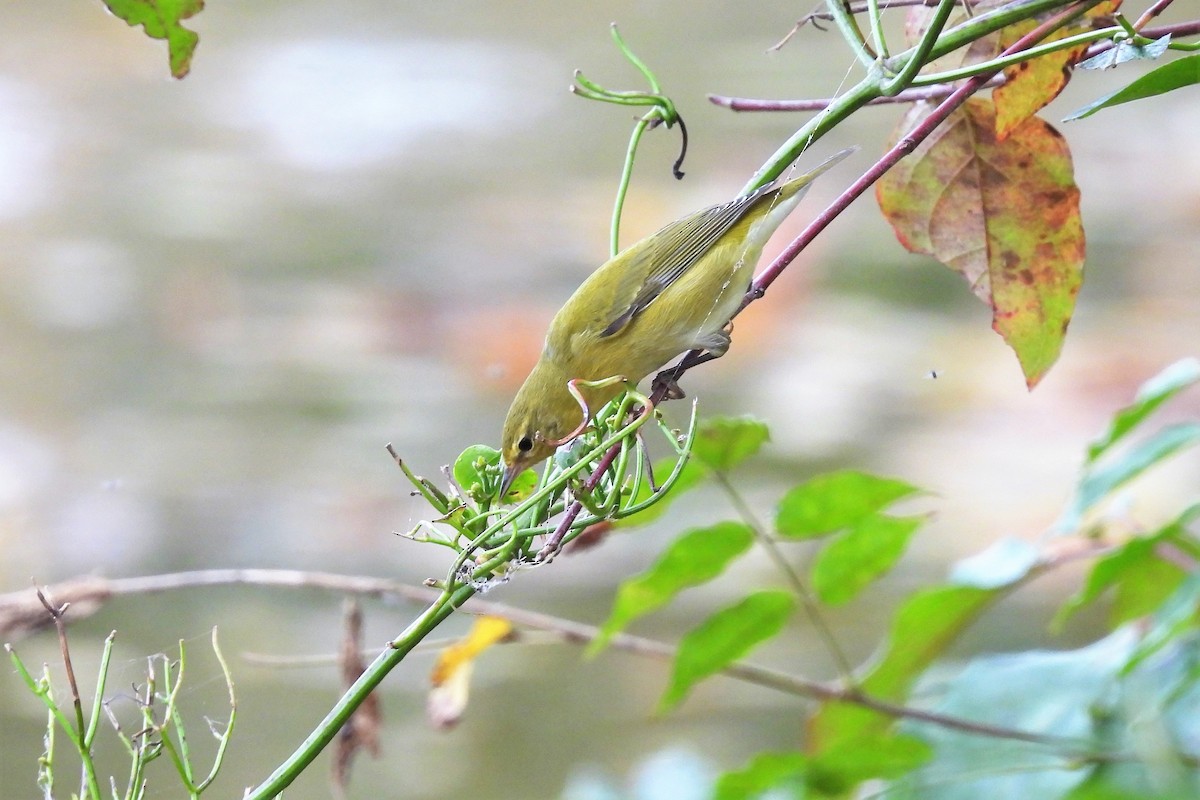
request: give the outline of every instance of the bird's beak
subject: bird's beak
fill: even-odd
[[[520,471],[519,466],[513,465],[505,468],[499,490],[498,499],[502,501],[505,496],[508,492],[515,478]]]

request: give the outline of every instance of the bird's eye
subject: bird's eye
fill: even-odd
[[[526,453],[533,449],[533,440],[529,437],[522,437],[518,443],[518,448],[521,452]]]

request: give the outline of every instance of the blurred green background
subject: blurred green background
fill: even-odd
[[[94,573],[112,577],[228,566],[333,570],[416,582],[445,573],[446,551],[395,537],[430,513],[412,499],[383,446],[387,441],[428,476],[472,442],[496,443],[507,402],[536,356],[549,316],[606,253],[610,205],[631,122],[630,110],[590,103],[567,93],[575,67],[612,88],[643,88],[608,39],[612,19],[676,101],[693,135],[682,183],[670,178],[677,134],[654,131],[638,163],[624,227],[626,243],[693,209],[732,197],[802,117],[729,113],[706,102],[706,92],[761,97],[829,97],[859,74],[836,36],[807,29],[780,52],[767,52],[804,10],[785,4],[694,2],[545,3],[215,2],[190,24],[202,37],[190,77],[168,80],[165,47],[107,15],[98,2],[43,0],[0,6],[0,469],[0,590]],[[1052,522],[1069,492],[1084,444],[1147,376],[1199,347],[1200,107],[1178,94],[1063,126],[1074,154],[1089,241],[1086,282],[1061,361],[1034,393],[1027,392],[1014,357],[989,329],[989,313],[951,273],[904,253],[867,197],[843,216],[739,322],[730,356],[687,377],[704,414],[750,413],[771,423],[774,442],[738,479],[764,516],[787,487],[822,469],[846,465],[898,475],[935,493],[920,506],[936,514],[894,575],[830,618],[855,658],[868,655],[896,599],[1003,534],[1033,539]],[[735,767],[759,749],[788,747],[802,735],[800,702],[715,679],[668,718],[652,716],[666,667],[613,652],[591,662],[563,645],[499,647],[478,667],[469,715],[453,732],[434,732],[422,717],[429,656],[416,656],[385,683],[384,758],[356,764],[352,797],[555,798],[599,776],[622,788],[651,754],[666,750],[699,772]],[[215,796],[231,797],[262,778],[311,730],[339,692],[333,668],[277,669],[249,663],[241,654],[332,654],[339,637],[339,598],[324,593],[249,589],[191,590],[115,601],[73,629],[74,655],[86,686],[104,634],[119,629],[111,691],[118,697],[144,676],[145,656],[187,642],[196,656],[183,704],[200,741],[206,716],[225,717],[220,671],[205,653],[210,628],[217,624],[239,688],[240,726]],[[733,515],[716,492],[697,491],[658,524],[519,577],[487,598],[595,623],[604,618],[614,587],[687,526]],[[1066,569],[1009,600],[967,636],[963,651],[1077,644],[1093,634],[1087,614],[1055,638],[1043,624],[1079,575]],[[0,683],[0,797],[32,796],[45,713],[9,673]],[[814,147],[813,161],[851,143],[864,149],[820,182],[768,251],[768,257],[878,154],[901,110],[889,106],[862,112]],[[780,582],[763,559],[748,559],[708,591],[689,594],[637,630],[671,638],[749,586]],[[1149,524],[1172,515],[1200,483],[1200,460],[1190,455],[1130,488],[1128,514]],[[832,675],[831,660],[802,623],[755,659],[818,678]],[[1052,120],[1130,79],[1137,68],[1080,75],[1046,116]],[[399,632],[416,608],[367,604],[368,651]],[[19,642],[26,663],[58,662],[52,635]],[[323,763],[288,792],[288,798],[329,797]],[[1194,391],[1169,413],[1200,413]],[[151,796],[175,796],[163,774]]]

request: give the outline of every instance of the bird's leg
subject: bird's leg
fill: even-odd
[[[652,382],[652,391],[663,390],[665,399],[683,399],[686,395],[677,382],[679,376],[685,371],[699,365],[716,359],[726,354],[731,344],[733,325],[731,320],[724,328],[699,339],[694,344],[694,349],[686,355],[682,361],[673,368],[658,373]]]
[[[591,389],[605,388],[616,383],[626,383],[626,377],[618,375],[595,381],[587,381],[580,379],[572,379],[567,382],[568,391],[578,402],[582,411],[582,420],[577,428],[565,436],[554,440],[544,439],[545,443],[556,448],[570,442],[585,431],[591,419],[592,415],[589,405],[581,390],[580,386]]]

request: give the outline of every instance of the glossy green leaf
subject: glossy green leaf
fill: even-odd
[[[192,56],[200,38],[195,32],[184,28],[181,23],[204,9],[204,0],[102,0],[113,15],[125,21],[131,26],[141,26],[149,37],[168,41],[170,70],[173,77],[184,78],[190,70]]]
[[[921,517],[895,517],[876,515],[862,520],[850,530],[831,540],[820,552],[812,568],[812,580],[814,589],[822,601],[829,604],[840,604],[852,599],[866,586],[890,570],[903,554],[913,533],[925,520]]]
[[[1085,515],[1108,497],[1117,489],[1149,468],[1165,460],[1179,451],[1200,442],[1200,423],[1186,422],[1168,426],[1105,463],[1092,465],[1084,474],[1069,505],[1055,527],[1059,532],[1066,533],[1077,531],[1081,526]]]
[[[864,692],[883,700],[903,702],[916,679],[1003,591],[960,586],[942,586],[922,590],[909,597],[896,612],[886,644],[866,670],[859,684]],[[894,722],[893,718],[857,705],[833,702],[824,705],[810,721],[809,732],[812,752],[822,752],[850,741],[883,735]]]
[[[1024,578],[1040,560],[1040,551],[1028,542],[1012,537],[1005,537],[998,540],[982,552],[958,562],[951,569],[951,580],[954,584],[986,589],[993,589],[1010,585]]]
[[[713,800],[753,800],[769,790],[791,786],[797,792],[802,791],[801,781],[807,769],[807,758],[800,752],[767,752],[756,755],[744,768],[723,774],[715,786]]]
[[[483,494],[485,488],[493,482],[492,474],[498,474],[501,455],[499,450],[485,445],[477,444],[468,447],[457,457],[452,467],[452,474],[457,484],[471,497],[477,499]]]
[[[769,429],[765,422],[747,416],[713,418],[703,421],[699,426],[692,450],[692,457],[700,463],[719,471],[728,471],[749,457],[757,453],[769,439]]]
[[[713,526],[687,532],[673,543],[648,570],[625,581],[617,591],[612,612],[587,652],[593,654],[604,648],[614,635],[636,619],[663,606],[684,589],[708,582],[722,573],[729,563],[749,549],[754,540],[753,530],[743,523],[724,522]]]
[[[1133,403],[1115,414],[1109,428],[1099,437],[1089,444],[1087,455],[1088,463],[1094,462],[1114,444],[1126,435],[1165,402],[1181,391],[1200,381],[1200,362],[1192,357],[1174,363],[1141,385]]]
[[[1077,110],[1065,117],[1063,121],[1071,121],[1087,117],[1105,108],[1158,95],[1192,85],[1200,83],[1200,54],[1181,58],[1159,67],[1137,79],[1127,86]]]
[[[777,590],[763,590],[750,595],[741,601],[716,613],[683,637],[676,656],[671,681],[660,703],[660,709],[665,710],[677,705],[697,682],[716,673],[742,657],[757,645],[779,633],[792,613],[795,601],[790,593]]]
[[[797,538],[813,538],[856,525],[898,500],[919,493],[920,489],[906,482],[852,470],[845,470],[818,475],[788,492],[781,501],[776,518],[777,531],[783,536]]]

